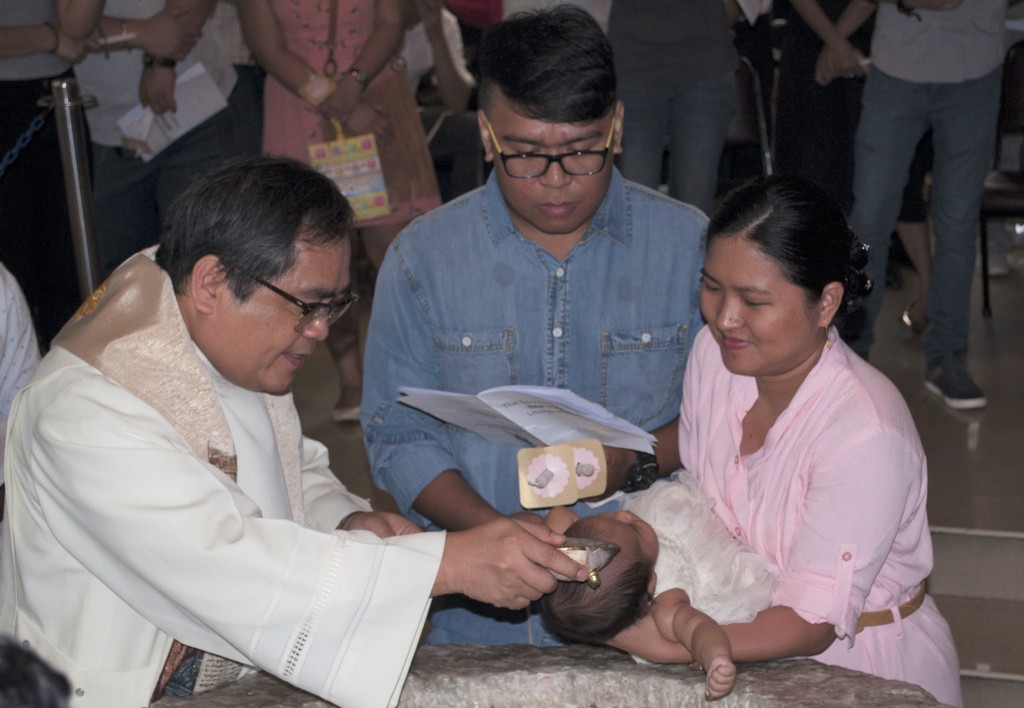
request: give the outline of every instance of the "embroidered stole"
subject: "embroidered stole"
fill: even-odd
[[[237,477],[237,459],[228,424],[205,365],[198,355],[181,315],[168,274],[152,261],[155,247],[131,257],[111,275],[81,307],[52,343],[68,350],[153,407],[175,428],[195,455],[215,466],[234,483]],[[187,695],[201,692],[237,678],[243,666],[233,661],[182,644],[174,639],[151,700],[155,701],[164,695]],[[293,520],[303,524],[300,435],[291,396],[264,395],[282,464]]]

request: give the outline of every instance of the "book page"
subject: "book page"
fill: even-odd
[[[543,445],[544,441],[535,438],[514,422],[507,418],[474,395],[406,387],[400,387],[398,402],[420,410],[447,423],[469,430],[495,442],[531,446]]]
[[[479,397],[531,435],[550,445],[593,437],[605,445],[653,453],[654,436],[644,430],[613,414],[603,407],[579,396],[567,389],[533,386],[508,386],[483,391]]]
[[[654,437],[642,429],[612,414],[604,408],[565,389],[534,386],[507,386],[487,390],[476,396],[472,395],[404,387],[400,388],[399,402],[412,406],[444,421],[472,431],[494,441],[532,446],[549,445],[589,438],[598,439],[601,444],[652,453]]]

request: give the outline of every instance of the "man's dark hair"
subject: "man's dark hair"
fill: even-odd
[[[480,80],[479,103],[486,110],[498,89],[514,105],[517,112],[529,118],[556,123],[576,123],[597,120],[613,107],[616,97],[616,79],[611,45],[605,33],[590,14],[576,6],[560,5],[553,8],[517,13],[487,30],[482,39],[478,54]]]
[[[294,266],[297,244],[326,245],[342,241],[352,231],[353,211],[333,181],[296,160],[259,156],[230,161],[217,170],[200,178],[174,200],[171,206],[155,260],[170,276],[175,291],[181,293],[198,259],[211,254],[220,258],[233,294],[241,301],[247,300],[257,286],[255,278],[273,280]]]
[[[542,619],[547,629],[564,640],[589,644],[602,644],[639,620],[649,612],[651,599],[648,588],[654,565],[646,559],[624,557],[621,553],[599,572],[601,583],[596,589],[583,582],[559,582],[555,590],[542,598],[541,609]],[[593,517],[584,517],[573,523],[565,532],[567,536],[600,539],[597,525]]]
[[[71,687],[67,678],[52,668],[33,651],[10,636],[0,636],[0,708],[67,708],[70,699]]]

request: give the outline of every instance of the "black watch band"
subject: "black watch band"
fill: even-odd
[[[655,456],[648,453],[636,452],[636,460],[627,470],[625,483],[621,489],[628,493],[643,490],[649,488],[659,476],[660,469]]]
[[[143,67],[148,69],[151,68],[175,68],[177,63],[174,59],[163,57],[159,57],[148,53],[143,53]]]
[[[896,8],[900,13],[909,17],[913,17],[920,21],[922,20],[921,16],[917,13],[915,9],[908,7],[904,2],[904,0],[896,0]]]

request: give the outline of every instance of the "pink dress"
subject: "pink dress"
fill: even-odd
[[[322,115],[272,77],[266,79],[264,99],[264,129],[263,150],[267,155],[287,156],[309,164],[308,145],[335,138],[333,132],[325,134],[325,121]],[[272,0],[272,5],[289,50],[302,59],[317,73],[323,73],[328,50],[328,28],[332,0]],[[336,0],[338,4],[334,57],[339,72],[347,72],[375,28],[376,0]],[[404,202],[388,191],[392,215],[373,219],[372,224],[402,223],[439,205],[438,195],[415,196]],[[390,68],[385,67],[370,85],[375,84],[389,77]]]
[[[718,346],[706,326],[698,333],[685,373],[679,444],[683,466],[694,472],[715,504],[714,509],[733,534],[766,560],[776,582],[771,604],[791,607],[809,623],[833,623],[838,639],[815,660],[921,685],[943,703],[962,706],[957,652],[948,626],[930,596],[911,616],[855,633],[860,612],[890,609],[911,599],[932,569],[932,544],[926,515],[927,475],[925,456],[909,410],[893,383],[857,356],[830,330],[828,347],[787,408],[771,428],[760,451],[740,456],[741,421],[758,396],[754,378],[731,374],[723,365]]]

